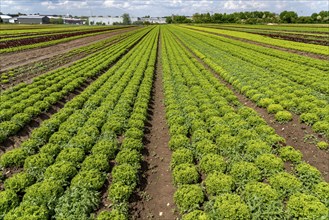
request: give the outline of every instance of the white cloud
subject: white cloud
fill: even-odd
[[[5,13],[15,13],[19,11],[28,11],[32,13],[53,13],[64,14],[68,12],[74,15],[90,15],[91,13],[95,15],[120,15],[126,12],[138,16],[148,15],[155,16],[162,16],[174,14],[191,15],[197,12],[202,13],[208,12],[229,13],[239,11],[265,10],[275,12],[279,12],[285,10],[294,10],[301,15],[309,15],[314,12],[318,12],[322,10],[328,10],[329,4],[327,0],[247,0],[230,0],[226,1],[222,0],[140,0],[1,0],[1,10]]]

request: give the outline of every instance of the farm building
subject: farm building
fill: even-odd
[[[152,17],[148,18],[141,18],[141,21],[146,22],[152,23],[157,24],[155,23],[161,24],[165,24],[166,22],[166,18],[158,17]]]
[[[86,20],[74,18],[63,18],[63,23],[66,24],[72,24],[81,25],[86,23]]]
[[[11,16],[5,15],[0,15],[0,17],[3,23],[9,23],[12,18]]]
[[[22,16],[18,17],[18,23],[21,24],[46,24],[50,23],[50,21],[49,17],[45,16],[34,15],[30,15],[28,16]]]
[[[89,17],[89,24],[92,25],[113,25],[115,23],[123,23],[123,18],[121,17]],[[131,23],[132,23],[139,20],[139,18],[135,17],[131,17]]]

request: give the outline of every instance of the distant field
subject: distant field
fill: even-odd
[[[206,219],[329,219],[329,61],[328,25],[243,25],[197,24],[191,25],[164,25],[105,27],[41,25],[3,25],[0,34],[1,84],[0,103],[0,219],[57,219],[66,220],[95,219],[99,220],[116,219],[181,219],[185,220]]]

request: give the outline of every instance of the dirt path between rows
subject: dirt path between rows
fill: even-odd
[[[152,98],[150,103],[149,112],[151,116],[146,128],[146,152],[144,152],[144,162],[143,171],[145,179],[140,193],[139,194],[139,201],[134,201],[132,215],[133,219],[159,219],[174,220],[178,218],[173,200],[173,196],[175,189],[170,168],[171,152],[168,146],[169,138],[170,140],[169,132],[165,117],[164,95],[162,81],[161,49],[161,41],[159,37],[158,51],[155,78],[155,79],[152,91]]]
[[[209,31],[199,30],[191,28],[188,28],[188,29],[197,31],[211,34],[215,35],[220,36],[231,39],[256,45],[273,49],[275,49],[286,52],[293,53],[300,55],[309,57],[322,60],[329,60],[329,56],[318,54],[317,54],[291,49],[281,47],[267,44],[250,40],[245,39],[237,37],[227,35],[223,34],[215,33]]]
[[[286,146],[292,146],[296,149],[300,150],[303,155],[303,160],[315,167],[321,172],[323,177],[324,177],[325,181],[329,182],[329,150],[321,150],[316,147],[316,143],[321,140],[328,141],[323,136],[312,131],[311,127],[306,125],[299,122],[299,116],[294,114],[293,115],[293,120],[287,123],[283,124],[278,123],[275,119],[274,114],[269,114],[265,108],[259,107],[245,96],[234,89],[234,87],[223,79],[210,67],[202,60],[198,57],[178,38],[176,38],[206,69],[213,73],[213,74],[220,82],[228,87],[235,95],[242,104],[255,110],[267,123],[269,125],[274,128],[277,134],[286,139]]]
[[[38,61],[43,59],[52,57],[56,55],[62,54],[69,51],[80,47],[89,45],[110,37],[137,29],[140,27],[134,27],[122,29],[108,33],[99,35],[82,38],[64,43],[51,46],[43,48],[38,48],[19,52],[10,54],[0,54],[1,66],[0,65],[1,71],[5,71],[9,69],[18,67],[29,63]]]

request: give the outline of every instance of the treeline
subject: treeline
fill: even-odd
[[[322,11],[318,13],[314,13],[310,16],[298,16],[297,12],[291,11],[284,11],[279,14],[274,13],[266,11],[256,11],[252,12],[237,12],[230,14],[222,13],[224,14],[218,13],[211,14],[209,13],[196,13],[191,17],[177,15],[171,16],[166,18],[167,23],[243,23],[248,24],[271,23],[329,23],[329,11]]]

